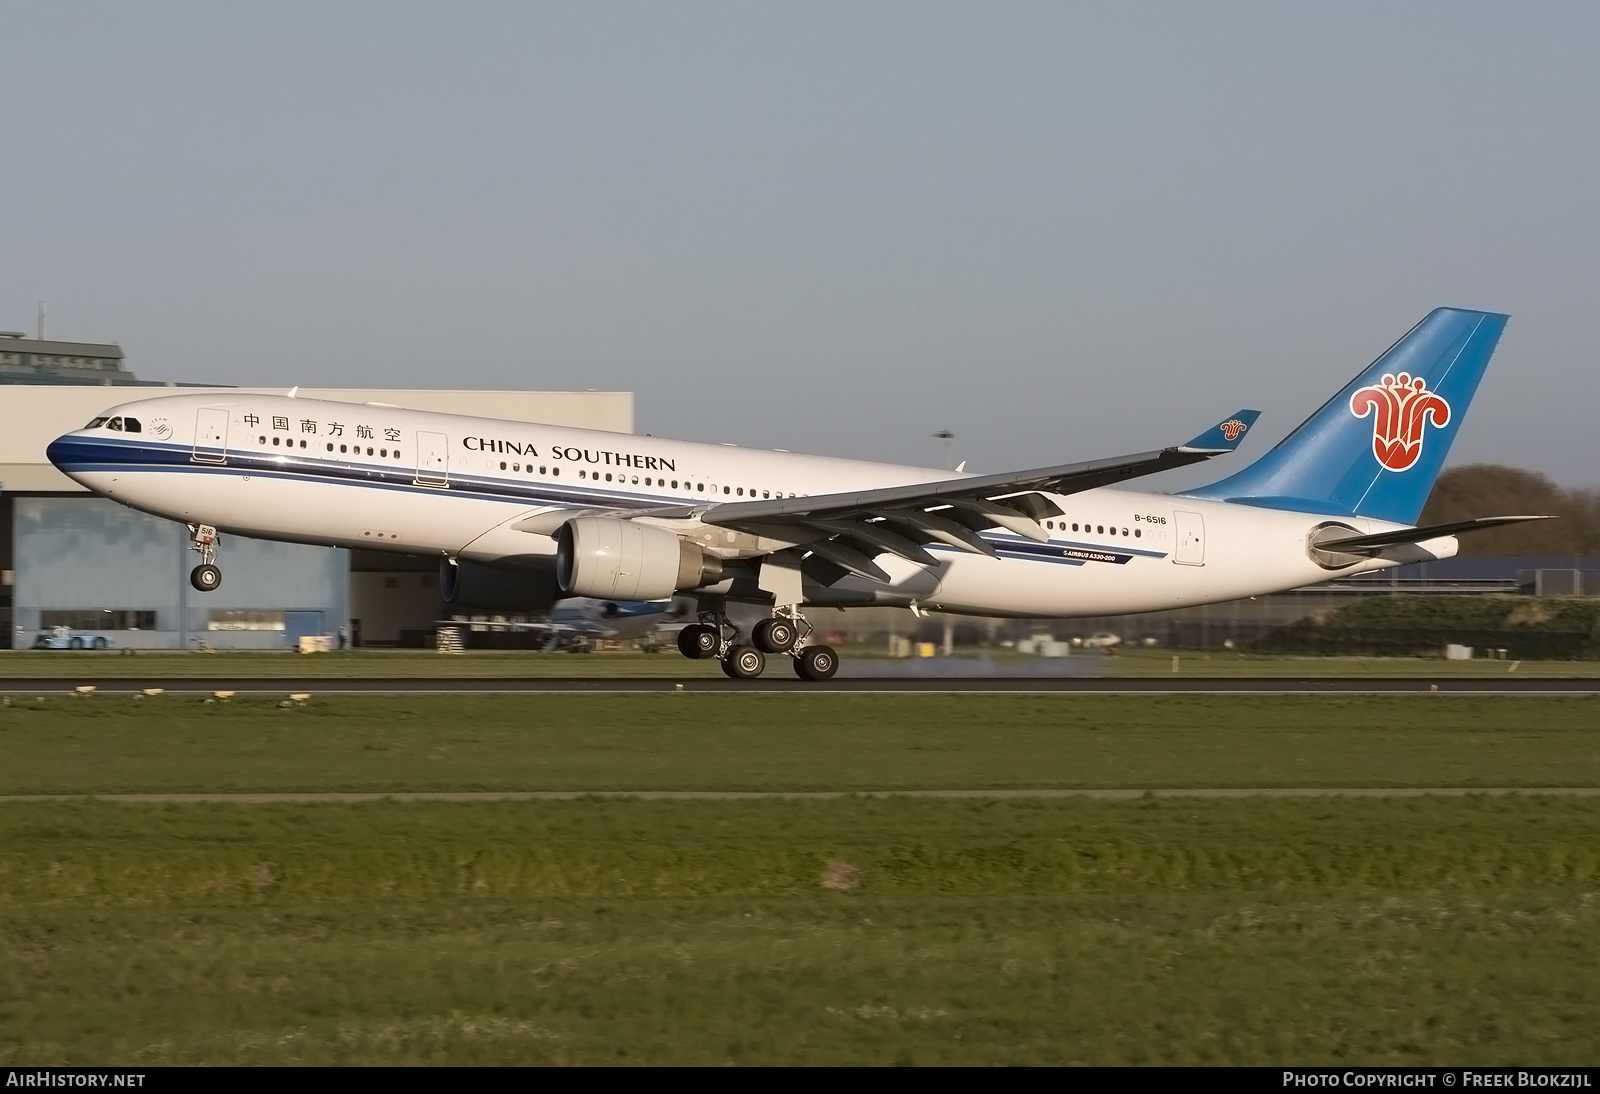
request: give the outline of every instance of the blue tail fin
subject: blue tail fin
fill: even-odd
[[[1249,467],[1214,484],[1184,492],[1189,496],[1307,512],[1362,516],[1406,524],[1415,524],[1508,319],[1504,314],[1437,308],[1299,427]]]

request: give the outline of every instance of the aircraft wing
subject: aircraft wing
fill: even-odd
[[[1062,513],[1041,491],[1067,495],[1195,463],[1235,450],[1260,411],[1241,410],[1183,445],[1116,458],[1014,472],[827,495],[715,504],[699,516],[704,523],[793,542],[830,564],[833,580],[849,572],[887,583],[889,576],[872,559],[887,552],[927,566],[936,561],[924,548],[938,542],[965,551],[997,557],[995,548],[977,533],[995,526],[1042,543],[1050,538],[1039,522]]]

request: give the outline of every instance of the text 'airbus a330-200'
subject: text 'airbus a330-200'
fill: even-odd
[[[1254,425],[1259,412],[1240,409],[1183,444],[1111,459],[985,475],[285,396],[204,394],[166,396],[121,404],[49,445],[49,460],[86,488],[128,506],[187,524],[201,560],[190,579],[202,591],[218,588],[217,533],[438,557],[447,601],[513,610],[547,606],[559,596],[642,603],[694,597],[698,618],[680,631],[678,646],[688,658],[715,659],[735,679],[759,676],[769,656],[787,656],[802,679],[825,680],[837,672],[838,658],[806,622],[805,607],[889,605],[986,616],[1055,618],[1135,613],[1227,601],[1456,553],[1458,533],[1536,517],[1502,516],[1420,528],[1416,522],[1508,319],[1503,314],[1438,308],[1283,440],[1245,469],[1204,487],[1169,495],[1128,489],[1131,480],[1232,453]],[[729,605],[755,620],[748,628],[730,622]]]

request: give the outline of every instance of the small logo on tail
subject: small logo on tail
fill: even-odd
[[[1421,454],[1425,428],[1429,421],[1437,428],[1447,425],[1452,415],[1449,404],[1437,394],[1427,391],[1425,381],[1403,372],[1397,375],[1385,374],[1380,383],[1359,389],[1350,398],[1350,411],[1359,418],[1374,414],[1373,453],[1383,467],[1392,471],[1404,471],[1414,466]]]
[[[1232,419],[1221,424],[1220,428],[1226,440],[1230,442],[1234,441],[1248,429],[1247,424],[1237,419]]]

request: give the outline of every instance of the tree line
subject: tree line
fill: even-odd
[[[1600,556],[1600,489],[1564,489],[1540,473],[1500,465],[1478,464],[1450,468],[1441,473],[1418,522],[1423,525],[1497,515],[1553,515],[1560,519],[1499,528],[1460,537],[1460,556]]]

